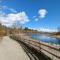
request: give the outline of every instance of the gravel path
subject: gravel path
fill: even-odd
[[[7,36],[3,37],[2,41],[0,38],[0,60],[31,60],[29,58],[20,45],[21,44],[19,44],[15,41],[11,39]]]

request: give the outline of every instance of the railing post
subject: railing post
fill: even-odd
[[[40,53],[42,49],[41,48],[42,44],[41,46],[41,43],[37,43],[39,44]]]

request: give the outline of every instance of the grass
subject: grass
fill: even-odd
[[[60,35],[53,35],[57,38],[60,38]]]
[[[0,37],[2,37],[6,35],[6,31],[2,29],[0,29]]]

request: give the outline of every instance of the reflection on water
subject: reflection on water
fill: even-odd
[[[39,34],[32,34],[31,37],[38,40],[42,42],[44,42],[52,44],[59,44],[60,46],[60,39],[53,38],[42,34],[43,35]]]

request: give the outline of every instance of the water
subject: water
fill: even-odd
[[[54,38],[41,34],[32,34],[31,37],[42,42],[53,44],[59,44],[60,46],[60,39]]]

